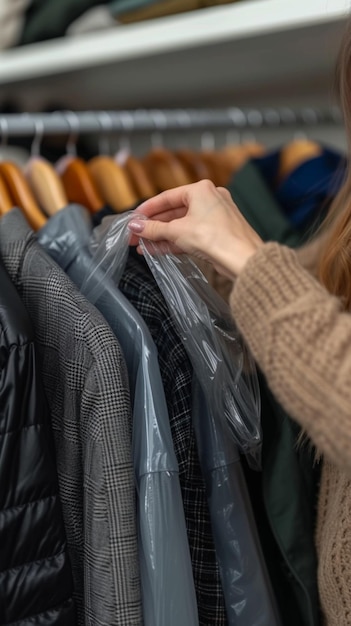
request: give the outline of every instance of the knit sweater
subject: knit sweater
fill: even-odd
[[[351,355],[351,314],[342,311],[340,300],[328,293],[300,263],[294,251],[275,243],[267,243],[250,259],[235,283],[230,299],[233,315],[255,359],[265,374],[273,393],[288,413],[300,423],[324,458],[318,507],[316,539],[319,562],[318,580],[321,603],[326,626],[351,626]]]

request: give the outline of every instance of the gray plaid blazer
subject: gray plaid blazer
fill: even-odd
[[[135,513],[135,493],[131,454],[131,416],[128,384],[124,360],[117,340],[102,316],[78,291],[71,281],[38,244],[20,211],[14,209],[0,221],[0,252],[5,266],[34,324],[39,360],[45,390],[49,404],[55,441],[59,486],[70,558],[72,565],[79,623],[85,626],[140,626],[142,619]]]

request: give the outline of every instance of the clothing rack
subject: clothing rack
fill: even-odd
[[[196,109],[136,110],[76,112],[70,111],[58,111],[51,113],[0,114],[0,134],[4,145],[8,136],[34,136],[39,140],[43,135],[56,134],[69,134],[76,137],[84,133],[106,133],[115,132],[126,134],[138,132],[173,131],[190,129],[231,128],[239,131],[247,129],[258,130],[262,128],[305,127],[324,125],[339,125],[342,121],[340,110],[336,107],[321,108],[307,107],[295,109],[286,107],[276,108],[269,107],[260,109],[252,108],[248,109],[234,107],[222,109]]]

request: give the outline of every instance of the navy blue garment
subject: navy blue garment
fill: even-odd
[[[252,160],[258,168],[281,207],[283,212],[293,225],[303,233],[310,235],[320,224],[326,214],[331,202],[337,193],[343,181],[346,165],[346,160],[344,156],[334,150],[323,148],[321,154],[304,162],[294,170],[283,180],[279,181],[278,176],[280,157],[280,151],[275,151]]]

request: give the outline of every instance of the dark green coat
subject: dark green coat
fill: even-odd
[[[317,581],[317,562],[314,539],[316,509],[320,472],[320,464],[315,462],[315,454],[309,442],[298,443],[300,428],[287,414],[272,395],[263,376],[260,375],[262,410],[261,414],[263,434],[262,461],[262,472],[255,472],[245,467],[245,471],[263,550],[282,618],[282,626],[319,626],[320,620]]]
[[[291,247],[295,247],[301,244],[302,237],[298,231],[293,227],[285,216],[256,166],[251,162],[247,162],[235,175],[228,186],[228,189],[243,215],[264,241],[276,241]]]

